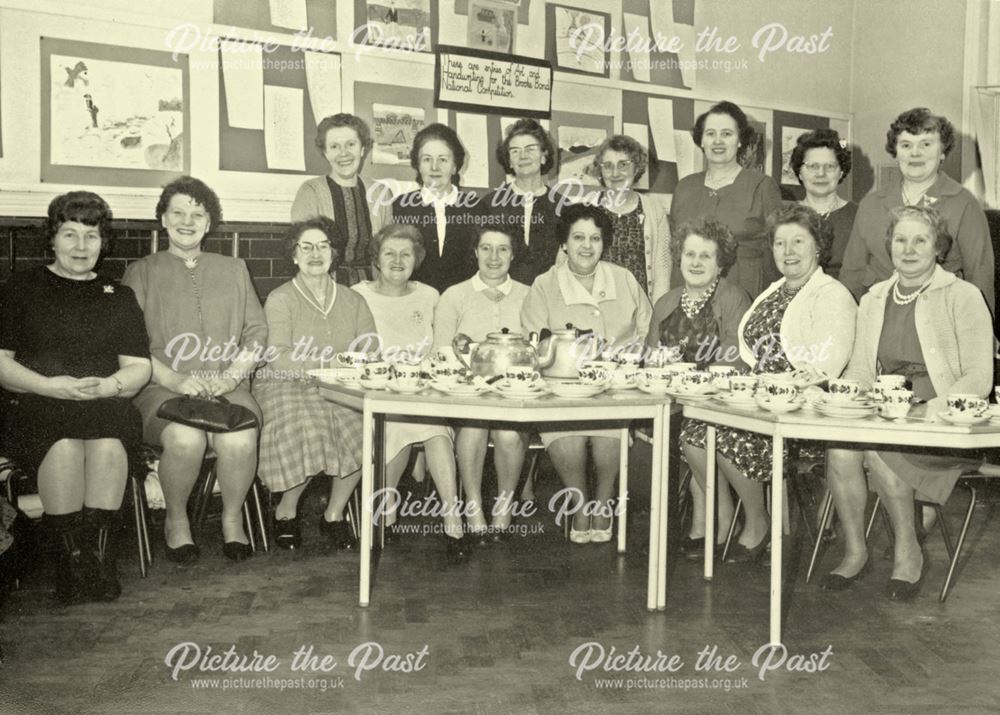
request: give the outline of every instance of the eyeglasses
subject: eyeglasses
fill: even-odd
[[[300,243],[296,246],[304,253],[310,254],[316,252],[323,253],[330,252],[332,248],[332,244],[328,242],[322,242],[317,244],[307,243]]]
[[[616,169],[619,173],[628,171],[632,167],[634,162],[631,160],[624,160],[616,162],[603,162],[599,165],[603,172],[610,172]]]
[[[840,168],[839,164],[833,163],[821,163],[813,162],[811,163],[803,164],[803,168],[804,168],[811,173],[820,173],[821,170],[826,173],[833,173]]]
[[[540,154],[541,146],[538,144],[532,144],[522,147],[512,147],[507,150],[510,157],[515,158],[519,157],[523,154],[526,156],[534,156]]]

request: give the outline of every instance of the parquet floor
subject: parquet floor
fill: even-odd
[[[133,558],[122,563],[124,594],[117,603],[56,608],[40,573],[11,598],[0,632],[7,660],[0,668],[0,712],[5,713],[608,713],[793,713],[1000,712],[1000,492],[985,494],[970,537],[970,554],[947,604],[936,601],[947,559],[939,536],[930,538],[931,567],[926,588],[914,604],[890,604],[881,595],[891,564],[881,559],[885,536],[874,537],[875,570],[851,591],[831,596],[803,583],[807,549],[787,543],[785,643],[790,656],[829,652],[823,673],[769,672],[761,679],[751,659],[767,638],[768,576],[765,565],[719,566],[714,583],[703,582],[698,564],[672,559],[666,612],[645,611],[646,561],[640,552],[618,557],[611,545],[574,546],[563,540],[560,529],[541,521],[545,532],[479,550],[468,565],[445,567],[439,537],[413,536],[385,552],[377,568],[371,608],[356,606],[356,554],[328,554],[317,545],[315,499],[306,505],[307,547],[296,553],[273,551],[237,565],[224,561],[213,524],[205,533],[202,563],[185,569],[158,558],[148,579],[139,579]],[[220,654],[232,646],[239,656],[272,655],[281,663],[272,673],[179,672],[175,681],[165,660],[176,645],[188,642]],[[575,650],[589,642],[622,655],[637,646],[643,655],[677,654],[684,663],[677,672],[583,672],[578,679],[570,661]],[[312,646],[314,655],[330,655],[337,663],[331,672],[291,672],[293,653]],[[740,662],[732,673],[697,671],[698,652],[711,646]],[[351,652],[373,641],[384,651],[380,665],[355,677]],[[632,515],[632,546],[645,539],[646,517]],[[250,681],[271,677],[270,687],[241,687],[240,677]],[[382,664],[421,666],[416,672],[383,671]],[[961,507],[956,498],[948,511],[954,523]],[[272,681],[298,682],[283,689]],[[835,544],[824,565],[837,558]]]

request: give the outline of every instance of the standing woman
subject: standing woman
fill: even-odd
[[[94,269],[110,238],[112,213],[106,202],[93,192],[77,191],[59,196],[50,203],[45,230],[56,260],[49,265],[13,273],[5,286],[0,327],[0,384],[4,389],[4,444],[23,469],[36,475],[38,492],[44,509],[43,523],[55,542],[58,563],[55,570],[57,598],[63,603],[116,599],[121,593],[115,562],[116,523],[128,473],[129,455],[140,445],[141,419],[129,400],[148,381],[150,373],[148,342],[140,311],[132,291],[99,277]]]
[[[605,140],[595,155],[594,167],[605,190],[600,198],[600,204],[612,218],[613,232],[602,256],[603,260],[623,267],[630,271],[653,303],[669,290],[672,264],[669,249],[670,234],[667,209],[656,194],[639,194],[632,187],[644,175],[648,164],[648,153],[635,139],[621,134]]]
[[[897,162],[901,173],[892,176],[882,187],[875,189],[861,201],[845,254],[840,279],[858,299],[875,283],[889,278],[895,270],[884,240],[891,218],[891,210],[901,206],[933,207],[941,216],[953,241],[941,267],[978,287],[985,297],[990,311],[994,312],[994,253],[986,218],[982,208],[971,193],[941,170],[941,164],[954,145],[954,127],[945,117],[932,114],[927,108],[915,108],[900,114],[891,124],[887,134],[886,150]]]
[[[336,242],[344,247],[343,254],[338,261],[336,279],[341,284],[352,285],[369,277],[368,245],[372,236],[389,219],[390,207],[379,200],[382,192],[374,191],[371,196],[359,176],[361,168],[373,145],[370,129],[364,121],[352,114],[340,113],[324,118],[318,125],[315,141],[316,147],[328,162],[330,169],[327,175],[309,179],[299,188],[291,208],[291,222],[296,223],[318,216],[324,216],[334,221]]]
[[[465,162],[466,152],[454,130],[444,124],[434,123],[423,128],[415,135],[410,155],[411,165],[416,171],[420,189],[397,197],[392,204],[393,222],[417,227],[422,240],[425,257],[413,275],[413,279],[428,285],[440,293],[449,287],[470,277],[475,271],[471,257],[481,210],[477,196],[471,192],[463,192],[458,189],[459,174]]]
[[[829,227],[833,235],[830,260],[824,271],[834,278],[838,277],[859,205],[838,196],[837,189],[851,171],[851,155],[835,130],[821,129],[800,136],[790,158],[790,166],[807,193],[800,204],[812,208]]]
[[[544,182],[544,177],[555,166],[557,151],[548,133],[535,119],[520,119],[509,128],[504,138],[497,147],[496,158],[507,174],[514,177],[484,198],[484,210],[491,216],[500,216],[499,222],[487,224],[511,236],[518,245],[515,258],[510,270],[511,279],[530,286],[536,277],[550,268],[555,262],[559,247],[555,235],[556,222],[555,205],[550,188]]]
[[[759,171],[740,167],[739,158],[750,146],[754,131],[743,111],[732,102],[722,101],[697,118],[692,133],[695,143],[703,150],[707,170],[683,178],[677,185],[671,205],[671,224],[675,226],[704,217],[714,218],[727,225],[738,243],[737,261],[729,275],[731,281],[745,289],[754,298],[772,281],[780,277],[767,244],[766,218],[781,205],[780,191],[774,180]],[[678,286],[681,279],[674,277],[673,283]]]
[[[167,505],[164,526],[167,559],[184,565],[196,562],[201,552],[194,543],[187,514],[187,501],[200,472],[206,449],[212,446],[217,456],[216,468],[222,496],[223,553],[229,560],[242,561],[252,554],[244,529],[241,508],[257,467],[257,428],[228,433],[211,433],[156,416],[162,403],[180,395],[207,397],[224,396],[229,402],[249,408],[260,420],[260,410],[249,389],[249,379],[266,346],[267,330],[264,314],[243,260],[202,251],[202,242],[210,230],[221,223],[221,208],[217,194],[201,181],[188,175],[170,182],[163,190],[156,207],[156,217],[168,234],[169,248],[128,265],[122,282],[134,290],[144,314],[152,358],[152,381],[134,400],[143,418],[143,440],[163,448],[158,471]]]

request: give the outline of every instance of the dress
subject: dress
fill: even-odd
[[[188,268],[182,258],[168,251],[162,251],[128,265],[122,282],[132,288],[143,311],[151,356],[176,371],[184,374],[220,375],[229,367],[241,349],[247,349],[262,357],[266,346],[267,328],[263,312],[243,260],[210,253],[200,253],[195,268]],[[171,423],[155,415],[160,405],[177,394],[163,386],[150,383],[133,400],[143,416],[143,440],[159,446],[162,430]],[[228,401],[250,408],[260,420],[261,413],[245,379],[234,391],[224,395]]]
[[[43,376],[106,377],[120,370],[118,355],[149,358],[149,344],[140,309],[131,290],[99,277],[89,280],[79,281],[58,276],[45,266],[13,274],[5,286],[0,327],[0,349],[13,351],[16,361]],[[34,473],[53,444],[63,438],[87,440],[105,438],[119,439],[130,455],[141,441],[140,416],[128,398],[110,398],[86,401],[64,400],[25,393],[4,393],[4,446],[26,471]]]
[[[830,227],[833,233],[833,240],[830,259],[824,269],[826,273],[834,278],[838,278],[848,242],[858,210],[858,203],[849,202],[825,216],[821,216],[822,223]]]
[[[731,281],[744,288],[752,298],[757,296],[765,286],[779,277],[766,237],[766,217],[781,206],[780,191],[773,179],[755,170],[743,168],[732,183],[718,189],[710,189],[704,185],[705,173],[701,172],[684,177],[677,185],[671,205],[671,230],[676,231],[682,224],[708,217],[716,219],[728,226],[736,239],[738,248],[737,259],[728,276]],[[679,270],[673,278],[672,285],[680,285],[681,279]]]
[[[433,349],[433,315],[440,296],[436,290],[422,283],[410,281],[411,292],[403,296],[387,296],[374,291],[371,282],[362,283],[351,288],[363,297],[374,317],[383,358],[390,362],[396,359],[414,361],[426,358]],[[386,425],[385,440],[387,461],[392,459],[406,446],[425,441],[436,436],[453,437],[452,430],[439,422],[413,417],[400,419],[389,418]]]
[[[268,295],[264,308],[268,326],[269,362],[258,371],[252,388],[263,415],[260,442],[258,475],[271,492],[283,492],[305,482],[307,478],[320,473],[346,476],[360,468],[362,445],[362,419],[358,412],[320,397],[318,384],[309,379],[305,371],[329,363],[334,354],[350,350],[355,338],[375,333],[375,323],[365,301],[355,292],[331,282],[332,291],[325,307],[294,278]]]
[[[519,190],[514,183],[506,183],[485,197],[481,205],[484,213],[482,220],[485,226],[509,233],[514,241],[520,241],[520,250],[510,269],[510,276],[515,280],[530,286],[536,277],[547,270],[555,263],[559,247],[556,236],[557,220],[552,190],[536,196]]]
[[[613,227],[613,236],[611,242],[602,251],[602,260],[623,267],[634,276],[644,292],[648,292],[648,280],[646,271],[645,248],[643,229],[645,218],[642,203],[638,201],[635,209],[623,215],[604,209],[611,220]]]

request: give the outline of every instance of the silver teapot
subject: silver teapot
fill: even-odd
[[[460,332],[452,341],[452,347],[456,356],[473,375],[487,378],[503,375],[507,368],[511,366],[529,367],[537,370],[539,365],[534,346],[520,334],[511,332],[506,327],[502,331],[489,333],[483,342],[476,342]]]
[[[582,331],[573,327],[572,324],[567,324],[566,328],[552,331],[542,330],[539,338],[535,339],[534,333],[531,337],[537,345],[536,350],[539,370],[544,376],[573,379],[578,377],[579,366],[583,362],[597,358],[592,331]]]

